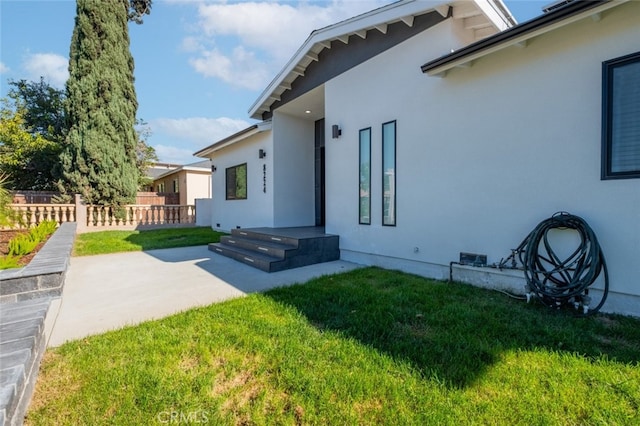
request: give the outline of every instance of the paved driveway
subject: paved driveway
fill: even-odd
[[[48,326],[51,330],[48,346],[57,346],[68,340],[72,340],[152,319],[161,318],[193,307],[205,305],[254,292],[263,291],[274,287],[305,282],[314,277],[347,271],[360,266],[348,262],[338,261],[320,264],[274,273],[266,273],[209,251],[206,246],[80,257],[73,257],[67,274],[62,298],[53,302]]]

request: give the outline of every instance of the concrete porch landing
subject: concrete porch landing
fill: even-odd
[[[233,229],[231,235],[222,237],[219,243],[210,244],[209,249],[214,252],[241,262],[267,272],[275,272],[320,263],[338,260],[340,256],[339,247],[339,236],[325,233],[324,227],[301,227],[269,228],[264,227],[260,228]]]

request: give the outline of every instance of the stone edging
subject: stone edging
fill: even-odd
[[[45,351],[48,331],[46,322],[49,317],[54,298],[59,298],[62,294],[66,272],[70,262],[70,257],[76,231],[76,223],[63,223],[26,267],[20,269],[0,271],[0,426],[9,425],[21,425],[33,392],[41,359]]]
[[[66,271],[68,267],[76,231],[76,223],[62,223],[28,265],[23,268],[18,269],[0,270],[0,303],[12,303],[45,297],[61,297]]]

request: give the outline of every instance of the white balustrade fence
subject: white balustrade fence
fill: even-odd
[[[52,220],[60,224],[67,222],[76,222],[76,204],[11,204],[12,209],[17,212],[19,222],[18,225],[19,228],[29,228],[35,226],[40,223],[47,220]]]
[[[35,226],[44,220],[53,220],[60,224],[67,222],[78,222],[78,233],[112,229],[134,229],[138,227],[147,227],[189,225],[195,226],[196,220],[196,210],[194,205],[127,205],[117,208],[103,206],[85,205],[80,201],[75,204],[14,204],[10,205],[17,213],[20,220],[16,227],[21,228],[27,228]]]
[[[195,224],[195,206],[191,205],[126,205],[119,209],[111,207],[99,206],[87,206],[87,227],[140,226],[180,224]]]

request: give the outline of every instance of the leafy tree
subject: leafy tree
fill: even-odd
[[[41,77],[39,82],[35,82],[24,80],[15,81],[9,80],[10,89],[8,95],[15,103],[17,110],[21,111],[26,127],[30,132],[39,134],[49,141],[61,143],[64,139],[67,128],[64,106],[66,95],[64,90],[57,89],[51,86]]]
[[[147,176],[147,169],[155,163],[159,161],[157,154],[154,148],[146,143],[151,134],[151,130],[147,123],[141,119],[136,120],[136,132],[138,137],[138,141],[136,149],[136,162],[139,174],[138,191],[154,182],[153,179]]]
[[[71,125],[61,157],[64,179],[60,187],[81,193],[88,202],[107,205],[121,205],[134,201],[139,175],[136,163],[137,136],[134,128],[137,106],[133,75],[134,63],[129,49],[128,20],[140,22],[143,15],[150,12],[151,0],[114,0],[106,2],[91,0],[77,0],[77,13],[70,51],[69,79],[67,83],[67,116]]]
[[[147,15],[151,13],[152,0],[129,0],[128,18],[129,20],[137,23],[138,25],[143,23],[142,15]]]
[[[9,80],[8,84],[11,88],[8,93],[9,99],[2,100],[0,131],[2,135],[0,142],[0,172],[6,173],[8,181],[5,186],[12,189],[57,190],[56,183],[60,176],[60,160],[59,155],[67,132],[65,110],[66,92],[51,86],[41,77],[39,82],[23,80],[15,81]],[[136,154],[136,163],[139,173],[138,190],[151,182],[146,173],[150,165],[158,161],[156,150],[147,143],[152,131],[143,119],[137,119],[135,127],[137,137]]]
[[[64,91],[52,87],[41,78],[39,82],[19,81],[9,81],[8,99],[3,99],[0,114],[0,171],[6,175],[8,179],[6,186],[14,189],[47,190],[55,189],[55,184],[59,175],[59,155],[66,130],[64,111],[64,102],[66,97]]]
[[[12,197],[6,187],[7,180],[7,176],[3,174],[0,174],[0,227],[11,227],[15,224],[17,217],[15,212],[10,206],[12,201]]]
[[[3,100],[0,110],[0,174],[6,177],[5,188],[28,190],[55,190],[55,181],[60,145],[47,139],[39,133],[32,130],[27,124],[24,110],[14,111],[7,100]]]

